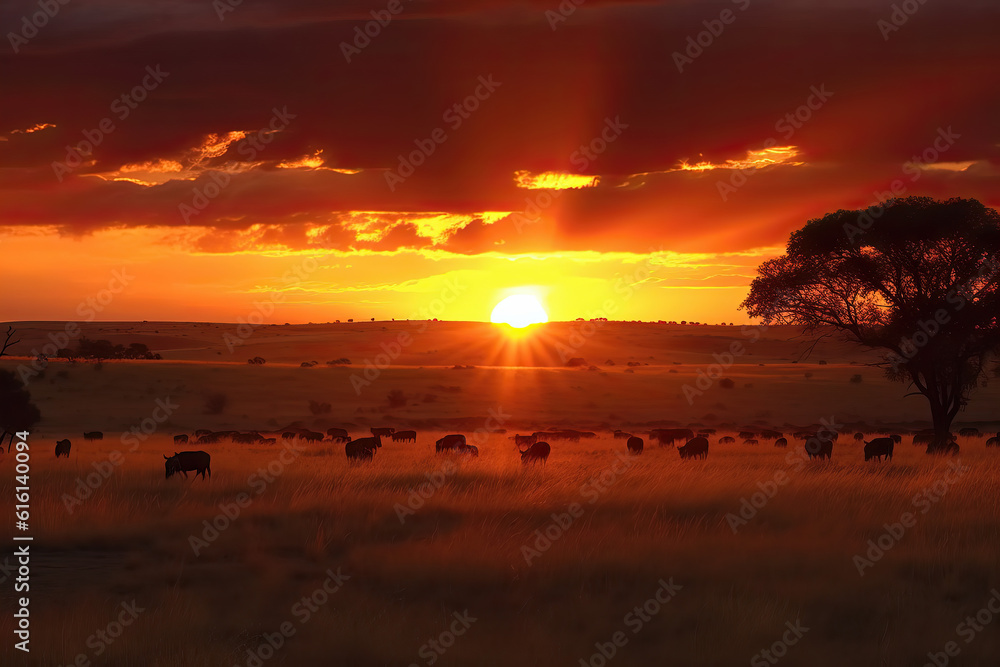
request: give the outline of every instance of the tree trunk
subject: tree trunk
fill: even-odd
[[[934,436],[927,446],[926,454],[958,454],[958,444],[952,440],[951,427],[954,417],[946,407],[932,397],[927,396],[931,405],[932,421]]]

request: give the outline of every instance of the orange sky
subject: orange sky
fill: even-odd
[[[1000,8],[966,0],[926,6],[887,40],[876,26],[887,8],[870,3],[816,2],[733,3],[736,20],[679,71],[676,56],[725,3],[590,0],[553,29],[541,0],[414,3],[348,62],[340,45],[369,20],[367,3],[258,2],[218,17],[184,2],[141,4],[109,0],[97,6],[71,3],[35,37],[0,57],[9,104],[0,117],[0,248],[5,256],[4,277],[15,285],[0,303],[0,320],[107,319],[236,320],[255,310],[254,302],[280,289],[271,322],[433,316],[443,319],[487,320],[494,304],[513,291],[536,293],[554,321],[595,316],[642,320],[745,321],[737,308],[759,263],[781,252],[790,232],[831,211],[870,206],[895,183],[908,195],[963,196],[1000,206],[1000,141],[995,122],[1000,90],[986,84],[1000,68],[1000,50],[993,34]],[[123,267],[132,278],[97,312],[89,305]],[[12,0],[14,15],[34,5]]]

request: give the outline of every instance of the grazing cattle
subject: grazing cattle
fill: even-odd
[[[753,445],[755,446],[759,444],[759,443],[757,439],[747,439],[743,441],[745,445]]]
[[[982,435],[978,428],[972,427],[966,427],[959,430],[959,435],[966,437],[981,437]]]
[[[370,430],[373,436],[386,437],[391,436],[395,432],[395,428],[391,427],[371,427]]]
[[[783,437],[776,439],[774,445],[776,447],[784,448],[787,447],[787,439]]]
[[[781,438],[784,436],[781,432],[774,430],[762,430],[759,436],[761,439],[768,440],[772,440]]]
[[[534,463],[540,461],[544,465],[546,462],[551,450],[549,443],[541,441],[535,443],[525,450],[519,450],[521,456],[522,464]]]
[[[892,459],[894,443],[891,437],[882,437],[865,442],[864,453],[864,458],[866,462],[876,457],[881,462],[884,455],[890,462]]]
[[[572,430],[557,430],[559,431],[540,432],[536,432],[533,434],[536,438],[536,443],[538,439],[543,438],[554,440],[565,440],[577,442],[585,435],[580,432]]]
[[[832,456],[833,440],[822,440],[816,437],[812,437],[806,442],[805,447],[807,454],[810,459],[815,458],[831,460]]]
[[[896,444],[900,444],[902,436],[898,434],[890,434],[889,436],[893,441]]]
[[[631,434],[620,430],[615,430],[613,436],[614,434],[614,439],[627,439],[631,437]]]
[[[712,428],[703,428],[699,430],[699,434],[712,435],[716,434],[716,429]]]
[[[320,432],[307,431],[300,435],[302,439],[308,442],[322,442],[324,438],[324,434]]]
[[[56,442],[55,453],[56,458],[64,456],[67,458],[69,458],[71,447],[71,441],[67,439],[64,439]]]
[[[88,441],[103,440],[103,433],[99,431],[92,432],[85,432],[83,435],[84,439]]]
[[[720,437],[719,444],[731,444],[736,442],[735,438],[730,436],[725,436],[721,438]]]
[[[855,441],[864,441],[864,433],[860,432],[856,432],[853,437]]]
[[[195,471],[195,477],[200,474],[204,481],[206,473],[211,477],[210,462],[210,455],[204,451],[186,451],[182,452],[176,452],[171,458],[164,455],[165,463],[166,479],[168,479],[174,474],[180,472],[187,478],[187,471]]]
[[[290,440],[295,438],[296,437],[296,433],[292,432],[283,432],[281,437],[285,440]]]
[[[331,439],[335,441],[339,440],[346,441],[350,439],[349,434],[346,429],[332,427],[327,430],[327,434]]]
[[[197,429],[194,433],[195,436],[200,438],[211,433],[211,431],[207,429]]]
[[[626,445],[630,454],[639,455],[643,452],[644,443],[643,439],[638,437],[633,436],[628,438]]]
[[[180,435],[175,435],[173,439],[175,445],[184,444],[188,444],[189,438],[185,433]]]
[[[461,454],[470,456],[474,457],[478,457],[479,453],[478,447],[474,445],[461,444],[457,447],[457,451]]]
[[[413,430],[408,430],[404,431],[398,431],[390,435],[394,442],[400,441],[405,442],[409,441],[416,442],[416,432]]]
[[[738,433],[738,437],[745,440],[753,439],[756,437],[756,433],[751,431],[742,431]]]
[[[986,447],[1000,447],[1000,433],[998,433],[996,437],[989,438],[986,442]]]
[[[372,437],[359,438],[355,440],[347,442],[345,446],[345,452],[347,457],[352,461],[372,461],[377,448],[381,447],[381,437],[377,435]]]
[[[438,453],[446,451],[450,451],[461,447],[467,445],[466,438],[464,434],[451,434],[443,437],[436,441],[436,452]]]
[[[537,442],[537,435],[519,435],[515,434],[514,437],[515,445],[519,448],[523,445],[527,446],[531,446]],[[615,437],[618,438],[617,434]]]
[[[696,458],[707,459],[708,453],[708,442],[707,438],[701,437],[695,437],[682,446],[677,448],[681,459]]]
[[[197,439],[196,444],[215,444],[220,442],[222,436],[219,434],[210,432],[201,436]]]
[[[690,429],[652,429],[649,434],[650,441],[657,441],[661,447],[673,444],[677,440],[688,440],[695,437],[694,432]]]

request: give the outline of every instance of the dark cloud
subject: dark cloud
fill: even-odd
[[[976,197],[997,206],[999,89],[988,84],[1000,67],[1000,46],[995,38],[1000,6],[978,2],[928,3],[885,41],[876,22],[890,16],[891,3],[775,2],[713,2],[609,3],[590,0],[553,31],[544,13],[558,2],[404,2],[405,10],[348,64],[338,45],[385,3],[244,2],[220,22],[210,1],[148,3],[68,3],[28,44],[0,56],[6,100],[0,131],[0,218],[7,224],[55,224],[72,234],[125,225],[213,227],[203,247],[231,247],[220,239],[255,225],[289,227],[259,242],[387,249],[432,244],[406,224],[395,227],[378,242],[358,243],[342,228],[307,237],[309,225],[339,225],[345,211],[449,212],[523,211],[540,193],[514,188],[514,171],[580,171],[580,147],[599,136],[609,117],[629,126],[583,169],[606,177],[602,187],[562,192],[532,226],[515,217],[492,224],[476,222],[450,237],[447,247],[461,252],[596,249],[719,251],[781,244],[790,230],[827,211],[870,203],[875,193],[903,175],[903,163],[932,145],[940,127],[961,135],[940,159],[978,164],[965,172],[926,172],[906,185],[910,194]],[[150,187],[98,179],[130,163],[174,159],[187,168],[206,135],[267,128],[276,107],[295,117],[252,156],[257,168],[238,174],[204,210],[186,220],[178,209],[209,183],[207,174]],[[652,174],[641,187],[612,188],[632,174],[674,169],[681,160],[722,162],[761,148],[769,138],[799,147],[803,167],[777,166],[758,172],[724,202],[717,188],[727,171]],[[58,182],[51,166],[106,118],[116,127],[94,151],[93,160]],[[440,127],[448,137],[413,175],[390,192],[384,174]],[[680,74],[673,55],[727,8],[735,20]],[[125,119],[115,112],[114,101],[141,83],[148,65],[170,73]],[[501,84],[458,128],[442,114],[474,93],[483,75]],[[276,164],[319,152],[328,167],[362,169],[360,174],[278,169]],[[805,104],[817,86],[833,95],[791,134],[782,119]],[[246,141],[200,166],[250,166]],[[1,24],[15,32],[34,2],[6,2]],[[29,134],[7,134],[40,123],[58,126]]]

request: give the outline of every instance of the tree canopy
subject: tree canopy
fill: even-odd
[[[841,210],[811,221],[791,235],[785,255],[762,263],[741,308],[768,324],[796,324],[811,332],[832,326],[860,344],[884,351],[882,365],[891,379],[911,382],[929,400],[936,436],[927,451],[948,451],[950,423],[967,401],[971,389],[987,379],[986,366],[1000,350],[1000,214],[977,201],[957,198],[942,202],[920,197],[910,197],[862,210]]]

